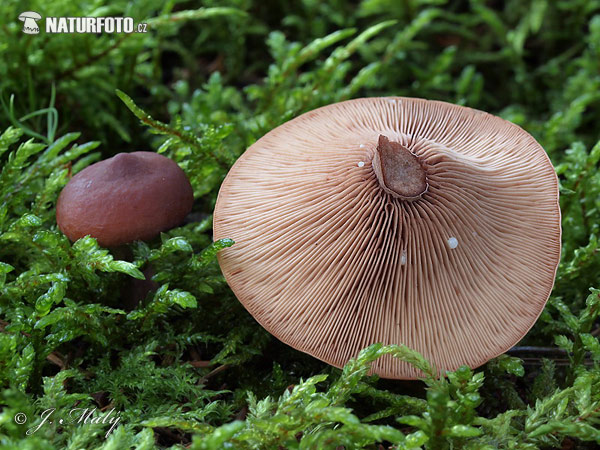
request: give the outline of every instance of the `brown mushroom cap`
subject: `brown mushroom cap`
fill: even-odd
[[[214,216],[214,239],[232,238],[237,245],[219,252],[220,266],[235,294],[260,324],[286,344],[339,367],[371,343],[404,344],[422,353],[442,372],[464,365],[476,367],[506,351],[523,337],[539,316],[551,292],[560,256],[561,229],[557,178],[549,158],[532,136],[514,124],[481,111],[437,101],[396,97],[358,99],[334,104],[308,112],[276,128],[253,144],[232,168],[220,190]],[[386,378],[412,379],[422,375],[408,364],[386,355],[375,362],[371,370]]]
[[[130,153],[120,153],[111,158],[92,164],[74,176],[64,188],[58,199],[56,216],[59,229],[72,241],[88,235],[97,239],[101,246],[116,246],[137,240],[151,239],[160,233],[180,224],[192,208],[193,200],[193,190],[184,172],[175,162],[166,157],[156,153],[139,151]]]

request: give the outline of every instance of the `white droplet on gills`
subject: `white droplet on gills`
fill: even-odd
[[[457,238],[453,237],[450,237],[447,242],[448,242],[449,247],[452,249],[456,248],[458,246],[458,242]]]
[[[359,147],[359,148],[363,148],[366,146],[364,144],[360,144]]]
[[[407,259],[407,253],[405,249],[404,248],[401,252],[401,254],[400,261],[401,265],[406,265]]]
[[[361,161],[360,162],[359,161],[357,165],[358,167],[362,167],[366,164],[362,161]]]

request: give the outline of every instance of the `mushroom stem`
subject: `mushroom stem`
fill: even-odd
[[[413,201],[419,199],[428,190],[428,185],[426,173],[417,156],[411,152],[408,148],[398,142],[391,141],[386,137],[380,134],[375,154],[372,162],[372,166],[382,189],[387,193],[402,200]]]

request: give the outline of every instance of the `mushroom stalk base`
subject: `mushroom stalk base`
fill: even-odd
[[[428,185],[426,173],[417,156],[412,153],[409,149],[398,142],[389,141],[387,137],[380,135],[374,157],[372,162],[372,166],[382,189],[387,193],[402,200],[413,201],[419,199],[428,190]]]

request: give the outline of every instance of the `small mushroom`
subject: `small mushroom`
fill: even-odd
[[[18,18],[19,20],[24,22],[23,27],[23,32],[27,34],[39,34],[39,28],[36,21],[41,19],[41,15],[39,13],[32,11],[27,11],[20,14]]]
[[[525,335],[541,313],[552,289],[560,256],[561,229],[557,178],[549,158],[533,137],[516,125],[484,112],[437,101],[394,97],[350,100],[310,111],[274,129],[251,146],[233,166],[220,190],[214,214],[214,239],[232,238],[237,244],[218,253],[220,266],[234,293],[257,321],[280,340],[339,368],[371,343],[404,344],[427,356],[441,373],[466,365],[476,367],[505,352]],[[423,375],[410,365],[387,355],[374,362],[372,371],[386,378],[413,379]]]
[[[61,231],[72,241],[88,235],[97,239],[99,244],[106,247],[118,246],[137,240],[148,240],[167,230],[180,224],[191,210],[193,202],[193,190],[184,172],[175,162],[157,153],[140,151],[129,153],[120,153],[111,158],[92,164],[74,176],[65,187],[59,196],[56,209],[56,220]]]

